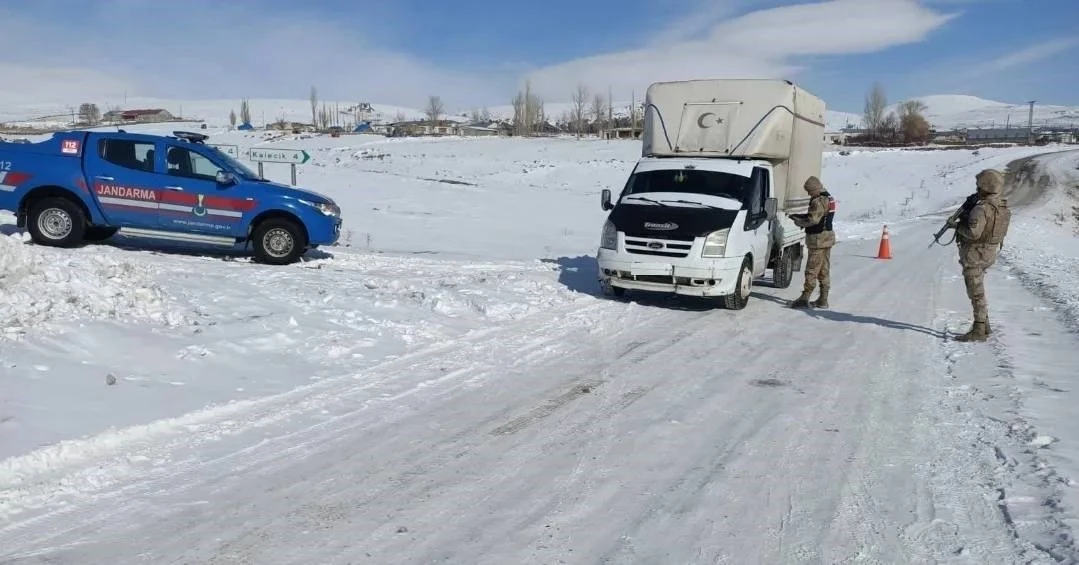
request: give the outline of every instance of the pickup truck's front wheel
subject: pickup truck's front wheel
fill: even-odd
[[[30,208],[27,222],[32,241],[37,244],[55,247],[74,247],[80,245],[83,241],[87,223],[85,214],[78,204],[67,198],[53,197],[39,200],[33,203]]]
[[[305,252],[307,246],[304,231],[294,221],[284,218],[269,218],[259,223],[255,228],[252,235],[255,257],[260,262],[276,265],[281,265],[293,263]]]

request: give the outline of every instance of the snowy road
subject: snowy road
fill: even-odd
[[[52,483],[21,491],[4,502],[35,506],[0,528],[0,547],[18,562],[302,562],[455,563],[836,562],[858,559],[888,562],[960,559],[981,563],[1006,563],[1032,548],[1011,536],[982,461],[945,432],[950,416],[937,402],[947,368],[937,309],[965,310],[960,302],[942,303],[942,286],[955,286],[954,250],[924,249],[933,225],[918,223],[893,230],[894,260],[877,262],[874,242],[846,242],[834,251],[834,310],[806,313],[779,304],[798,291],[757,288],[757,299],[740,313],[592,302],[545,313],[544,320],[438,346],[373,368],[360,378],[323,381],[315,390],[288,394],[173,425],[145,445],[121,443],[115,456],[68,470],[66,495]]]
[[[11,456],[0,460],[0,563],[776,563],[1075,562],[1075,462],[1070,397],[1079,354],[1062,287],[1047,286],[1075,263],[1025,243],[1039,226],[1025,209],[1007,259],[987,280],[995,337],[990,344],[958,344],[941,338],[966,330],[970,314],[953,248],[926,247],[944,216],[925,216],[912,207],[890,226],[894,260],[876,261],[877,237],[843,239],[833,253],[833,309],[807,312],[787,309],[803,278],[782,292],[761,283],[747,309],[739,313],[636,295],[621,303],[571,291],[595,289],[591,257],[564,257],[552,263],[451,259],[439,254],[401,255],[343,251],[292,270],[103,247],[62,254],[14,244],[4,250],[32,255],[23,286],[27,293],[70,278],[81,284],[43,301],[7,296],[3,311],[30,328],[85,316],[85,297],[159,326],[96,321],[56,336],[31,333],[0,348],[24,409],[73,420],[46,435],[43,418],[14,411]],[[910,173],[893,195],[901,206],[938,197],[939,185],[965,184],[981,163],[964,156],[880,153],[837,158],[833,170],[840,180],[882,169],[862,186],[883,186],[894,170]],[[850,202],[880,199],[855,183],[838,183]],[[119,366],[133,367],[120,386],[104,387],[100,375]],[[1071,174],[1075,157],[1048,161],[1052,174]],[[1059,272],[1053,281],[1016,266],[1034,264]],[[94,416],[103,406],[116,413],[111,430]],[[907,164],[939,161],[934,174]],[[1032,204],[1043,200],[1019,193],[1011,201]],[[200,410],[208,398],[233,400]],[[155,300],[113,302],[130,294]]]

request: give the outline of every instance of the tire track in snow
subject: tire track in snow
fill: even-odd
[[[120,502],[128,495],[159,488],[166,493],[174,477],[201,464],[197,448],[206,448],[228,436],[248,434],[258,429],[287,424],[290,417],[316,414],[337,407],[346,416],[369,407],[387,406],[436,383],[457,379],[468,369],[446,372],[443,365],[467,365],[469,356],[482,351],[496,351],[505,339],[524,338],[523,352],[558,340],[564,331],[578,327],[604,305],[597,303],[568,312],[556,312],[545,316],[548,322],[529,327],[527,333],[514,326],[478,333],[455,342],[433,346],[372,367],[358,375],[349,375],[325,380],[278,395],[228,405],[110,433],[87,440],[65,442],[28,455],[4,460],[0,468],[11,482],[0,483],[0,508],[5,509],[0,524],[0,547],[14,547],[20,543],[5,543],[6,536],[80,508],[74,504],[113,501],[112,515],[119,515],[123,506]],[[267,444],[301,439],[301,433],[289,433],[237,451],[225,447],[224,455],[208,463],[220,463],[252,456],[254,452],[275,458],[275,453],[266,453]],[[30,510],[55,509],[33,518],[19,520],[20,507]],[[300,431],[310,434],[337,422],[330,418]],[[195,456],[177,460],[174,454],[192,450]],[[43,466],[39,474],[28,474],[17,470]],[[436,377],[407,378],[414,373],[432,374]],[[358,409],[347,404],[354,399],[363,402]],[[286,451],[294,451],[307,445],[299,442]],[[362,377],[382,373],[386,376],[367,380]],[[247,468],[264,461],[248,459]],[[79,452],[80,445],[86,445],[89,451]]]
[[[263,428],[265,439],[243,437],[247,451],[228,453],[236,445],[207,443],[201,457],[174,458],[178,467],[76,514],[56,514],[48,536],[84,541],[78,555],[106,563],[146,548],[148,559],[164,556],[198,563],[216,560],[459,562],[891,561],[927,536],[902,539],[901,530],[916,515],[912,494],[940,492],[986,476],[982,468],[941,469],[938,483],[924,484],[912,470],[941,449],[967,456],[969,446],[940,442],[919,426],[909,406],[925,404],[937,377],[925,352],[932,328],[917,328],[936,300],[910,291],[922,284],[939,289],[921,240],[893,241],[897,259],[881,264],[857,256],[867,244],[845,243],[835,257],[835,310],[807,314],[768,302],[770,292],[759,292],[745,312],[696,314],[598,302],[576,313],[552,312],[546,332],[497,333],[486,345],[474,341],[446,359],[449,350],[391,367],[406,394],[417,382],[429,384],[421,392],[394,397],[392,386],[304,407],[306,425]],[[999,515],[957,506],[958,544],[975,546],[1001,524]],[[509,435],[490,434],[583,381],[603,383]],[[346,405],[381,391],[387,400],[364,409]],[[929,541],[932,551],[950,548],[949,542]],[[47,550],[48,539],[20,541]]]

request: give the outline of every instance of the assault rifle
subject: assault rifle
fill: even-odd
[[[963,204],[950,216],[946,220],[944,225],[934,234],[934,241],[929,244],[929,248],[935,243],[939,245],[946,246],[955,241],[955,234],[949,242],[941,244],[940,239],[948,230],[957,228],[960,223],[966,219],[966,217],[977,203],[979,199],[978,194],[974,193],[967,197]]]

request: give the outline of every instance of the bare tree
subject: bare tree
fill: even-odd
[[[399,123],[407,121],[407,117],[403,110],[398,110],[394,117],[394,122]]]
[[[931,135],[931,129],[930,125],[924,116],[924,112],[927,108],[926,104],[920,100],[912,99],[900,103],[898,107],[898,128],[904,141],[910,143],[924,143],[928,141]]]
[[[324,102],[321,107],[317,112],[317,120],[314,124],[316,128],[323,130],[328,129],[333,118],[332,112]]]
[[[576,133],[576,137],[580,139],[582,131],[587,115],[587,108],[589,96],[589,92],[587,88],[584,84],[579,84],[573,94],[572,99],[571,119]]]
[[[237,118],[235,111],[230,109],[229,116],[230,127],[235,127]]]
[[[485,106],[481,111],[480,115],[481,121],[488,124],[491,120],[491,115],[489,109]]]
[[[432,126],[435,126],[444,112],[444,106],[439,96],[432,96],[434,95],[428,97],[428,102],[425,109],[425,115],[430,121]]]
[[[89,125],[95,125],[100,121],[101,117],[100,111],[95,103],[82,103],[79,108],[78,112],[80,120]]]
[[[526,81],[525,89],[517,93],[513,100],[514,114],[513,123],[517,135],[530,135],[546,121],[543,101],[532,92],[530,81]]]
[[[243,124],[250,125],[251,123],[251,116],[249,102],[248,98],[244,98],[241,102],[240,111],[240,118]]]
[[[900,126],[899,119],[894,111],[888,113],[881,121],[878,126],[877,132],[877,136],[882,140],[889,143],[894,142],[899,138]]]
[[[884,118],[885,120],[884,112],[887,105],[887,100],[885,92],[882,86],[878,83],[874,83],[872,89],[866,98],[864,112],[864,120],[867,133],[872,137],[879,135],[882,129]]]
[[[596,93],[593,98],[591,103],[590,112],[595,121],[597,127],[600,127],[603,122],[607,112],[606,101],[601,93]]]
[[[310,103],[312,114],[312,124],[317,126],[318,122],[319,113],[318,112],[318,99],[316,87],[312,86],[310,92]]]

